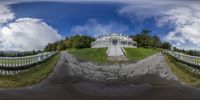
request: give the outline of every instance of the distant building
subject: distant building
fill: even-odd
[[[92,42],[91,45],[92,48],[101,48],[114,46],[117,47],[124,47],[135,48],[137,47],[137,43],[127,36],[120,34],[112,33],[114,34],[103,35],[97,38],[96,41]]]

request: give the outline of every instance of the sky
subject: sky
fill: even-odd
[[[198,0],[177,0],[179,1],[171,0],[103,0],[90,0],[86,1],[82,0],[72,0],[74,1],[66,0],[0,0],[0,50],[26,51],[43,49],[47,44],[63,39],[67,36],[72,36],[77,34],[84,35],[88,35],[93,37],[97,37],[102,34],[119,33],[125,34],[129,36],[134,35],[140,33],[143,29],[147,29],[151,30],[151,35],[156,35],[160,37],[162,41],[166,41],[177,47],[187,49],[195,49],[200,50],[200,8]]]

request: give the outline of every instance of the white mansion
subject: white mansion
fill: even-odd
[[[137,43],[127,36],[120,34],[112,33],[114,34],[103,35],[96,39],[96,41],[91,43],[91,47],[94,48],[101,48],[113,46],[126,47],[136,48],[137,47]]]
[[[104,47],[108,48],[106,52],[107,56],[120,56],[120,57],[124,56],[125,53],[126,55],[126,50],[125,52],[124,47],[132,48],[136,48],[137,47],[137,43],[127,36],[120,34],[112,33],[114,34],[103,35],[96,39],[96,41],[91,43],[91,47],[94,48],[106,48]]]

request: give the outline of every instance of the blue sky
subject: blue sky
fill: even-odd
[[[41,19],[46,23],[56,29],[62,36],[66,36],[76,34],[71,31],[72,28],[78,25],[83,25],[89,21],[89,20],[94,19],[99,23],[102,24],[108,24],[109,22],[113,22],[124,25],[129,29],[124,31],[113,30],[111,31],[120,33],[122,32],[128,35],[131,35],[135,33],[139,33],[140,31],[144,29],[148,29],[152,30],[152,34],[156,34],[160,36],[164,35],[167,31],[167,28],[161,27],[157,27],[153,18],[148,18],[142,21],[137,19],[137,17],[133,18],[134,21],[131,22],[129,18],[125,16],[119,14],[118,10],[124,6],[126,6],[126,4],[120,3],[114,2],[116,3],[98,2],[64,2],[66,3],[60,2],[25,2],[27,3],[12,4],[11,7],[15,13],[16,19],[24,17],[37,18]],[[88,34],[92,36],[94,35],[92,34]],[[82,34],[87,34],[85,33],[79,33]],[[107,33],[103,33],[101,34],[105,34]]]
[[[26,17],[37,18],[41,19],[45,22],[53,27],[58,30],[59,34],[63,35],[64,36],[73,34],[74,33],[70,33],[70,29],[74,26],[79,25],[81,25],[87,22],[87,20],[91,19],[95,18],[93,19],[101,20],[102,23],[106,23],[106,22],[111,20],[115,21],[119,19],[120,20],[121,20],[117,14],[116,11],[121,5],[120,4],[116,4],[96,3],[78,3],[80,2],[74,3],[70,3],[50,2],[35,2],[31,3],[29,2],[30,3],[25,3],[15,4],[11,6],[13,10],[16,14],[16,18]]]
[[[89,35],[95,37],[104,34],[116,32],[119,33],[123,33],[127,35],[132,35],[136,34],[140,32],[144,29],[148,29],[152,31],[151,34],[154,35],[158,35],[163,41],[167,41],[178,47],[188,49],[200,49],[200,35],[199,31],[200,21],[199,19],[200,15],[200,8],[198,5],[198,1],[178,1],[156,0],[153,2],[149,0],[135,0],[131,1],[125,0],[124,1],[120,0],[115,1],[111,0],[106,1],[96,0],[89,1],[79,0],[74,1],[62,0],[41,0],[43,1],[35,0],[17,0],[19,1],[12,0],[4,1],[0,1],[0,16],[0,44],[1,50],[21,50],[42,49],[46,44],[50,42],[54,42],[68,36],[79,34]]]

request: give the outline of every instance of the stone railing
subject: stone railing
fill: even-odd
[[[107,55],[110,50],[110,47],[108,47],[106,51],[106,53]]]
[[[184,63],[192,65],[199,66],[200,69],[200,57],[187,55],[179,52],[175,52],[167,50],[164,50],[164,53],[166,53],[172,56],[178,60],[182,61]]]
[[[200,73],[200,57],[187,55],[179,52],[175,52],[167,50],[162,51],[166,54],[168,54],[173,57],[177,60],[184,64],[182,67],[188,71],[195,75],[198,75],[199,77]]]
[[[121,47],[122,50],[124,54],[127,54],[123,47]]]
[[[36,55],[21,57],[0,57],[0,74],[4,75],[15,74],[28,69],[33,65],[37,64],[46,60],[55,54],[57,52],[44,52],[46,53],[41,53]]]

